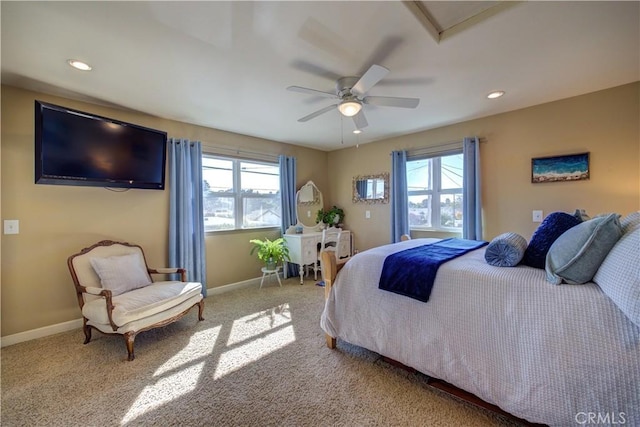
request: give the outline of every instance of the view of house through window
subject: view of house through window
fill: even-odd
[[[409,225],[411,229],[429,229],[462,230],[463,216],[463,191],[463,157],[460,153],[451,155],[407,161],[407,181],[408,191]]]
[[[211,156],[205,155],[202,160],[204,188],[204,217],[205,231],[210,231],[270,227],[279,227],[281,222],[281,211],[279,181],[279,167],[277,163],[269,163]]]

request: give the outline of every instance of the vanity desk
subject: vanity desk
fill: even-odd
[[[318,255],[322,240],[322,230],[326,224],[315,222],[317,211],[324,208],[322,194],[312,181],[308,181],[297,193],[296,199],[297,224],[288,228],[283,236],[289,251],[290,263],[299,265],[300,283],[302,285],[306,266],[315,265],[318,261]],[[342,230],[338,247],[338,256],[342,259],[349,258],[352,253],[352,233],[347,230]],[[288,269],[284,267],[284,273],[286,278]]]
[[[322,231],[310,231],[304,230],[302,234],[295,234],[295,226],[287,230],[283,237],[289,250],[290,262],[299,266],[300,280],[300,284],[303,284],[303,279],[305,272],[305,266],[312,265],[318,261],[318,253],[322,238]],[[351,232],[347,230],[342,230],[340,235],[339,248],[338,252],[341,259],[349,258],[352,254],[351,247]],[[286,278],[287,269],[284,268]]]

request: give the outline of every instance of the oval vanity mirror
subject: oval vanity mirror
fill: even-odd
[[[323,199],[322,194],[312,181],[308,181],[305,185],[300,188],[296,195],[297,217],[299,223],[306,227],[314,227],[317,225],[316,220],[317,211],[323,208]]]

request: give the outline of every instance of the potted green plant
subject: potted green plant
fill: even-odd
[[[334,205],[333,207],[327,210],[320,209],[317,213],[316,220],[317,224],[321,222],[329,226],[334,226],[340,223],[344,220],[344,210]]]
[[[255,239],[250,240],[254,245],[249,254],[253,254],[257,249],[257,255],[260,260],[265,263],[265,267],[269,270],[276,270],[277,265],[290,260],[289,249],[286,245],[284,239],[281,237],[272,241],[267,238],[263,240]]]

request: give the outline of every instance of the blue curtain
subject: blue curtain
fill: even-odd
[[[297,171],[296,158],[279,155],[279,170],[280,182],[282,219],[281,226],[283,236],[286,231],[291,225],[295,225],[297,221],[296,188]],[[298,275],[298,266],[294,264],[287,264],[287,277],[294,277]]]
[[[463,232],[462,237],[466,239],[482,240],[482,228],[480,178],[480,153],[479,140],[476,136],[463,139]]]
[[[202,152],[201,143],[182,139],[169,139],[169,193],[170,197],[169,240],[169,259],[170,267],[182,267],[187,269],[187,280],[202,283],[202,293],[206,297],[206,272],[204,230],[203,205]]]
[[[406,151],[393,151],[391,154],[392,158],[391,177],[391,243],[400,242],[400,237],[404,234],[409,234],[408,196],[406,167],[407,157]]]

